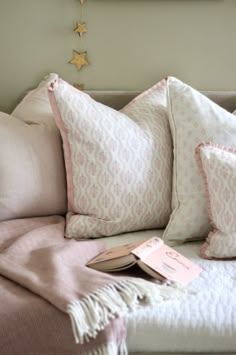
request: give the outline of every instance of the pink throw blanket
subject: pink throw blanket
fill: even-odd
[[[91,355],[96,353],[105,354],[127,354],[125,339],[126,333],[122,318],[130,312],[140,306],[175,298],[185,293],[180,289],[134,277],[115,276],[90,269],[86,267],[86,263],[105,248],[102,242],[96,241],[82,241],[68,240],[64,238],[65,220],[62,216],[51,216],[8,221],[0,223],[0,275],[15,282],[31,291],[49,302],[70,317],[75,341],[78,345],[78,353]]]

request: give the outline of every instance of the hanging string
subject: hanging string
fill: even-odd
[[[86,24],[83,19],[83,7],[84,1],[80,0],[80,5],[79,22],[77,23],[77,27],[73,30],[78,33],[80,37],[86,32],[87,32],[87,29]]]
[[[84,2],[80,0],[80,15],[79,19],[80,17],[80,22],[82,22],[83,16],[83,4]]]
[[[73,57],[69,62],[70,64],[74,64],[77,68],[78,71],[80,71],[83,66],[89,64],[86,57],[87,53],[86,51],[85,51],[81,53],[74,50],[73,51]],[[80,37],[85,33],[87,32],[87,29],[86,24],[83,19],[83,13],[84,13],[83,9],[85,0],[78,0],[80,1],[79,20],[75,29],[74,28],[74,32],[78,33]],[[78,83],[74,84],[75,87],[81,90],[83,90],[84,86],[83,84],[76,84]]]

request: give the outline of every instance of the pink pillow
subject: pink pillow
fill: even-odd
[[[56,121],[62,135],[66,165],[68,189],[69,211],[66,232],[66,236],[76,238],[93,238],[103,236],[108,236],[130,231],[166,227],[171,211],[172,151],[171,140],[168,123],[166,96],[166,79],[162,81],[135,99],[120,112],[95,101],[88,95],[76,89],[62,80],[57,80],[49,89],[49,96]]]
[[[56,132],[59,137],[60,142],[60,135],[58,129],[57,129],[48,97],[48,85],[54,81],[58,78],[58,74],[54,73],[50,73],[42,79],[42,80],[36,88],[28,92],[12,112],[12,115],[20,119],[25,122],[30,123],[44,124],[45,125],[54,127]]]
[[[0,221],[20,218],[58,214],[64,214],[66,207],[65,195],[58,189],[62,186],[58,183],[63,179],[64,169],[62,155],[54,151],[57,146],[57,137],[55,137],[55,130],[42,124],[28,124],[19,119],[4,113],[0,113],[0,216]],[[58,174],[63,175],[58,178]]]
[[[11,170],[13,176],[9,177],[9,181],[3,182],[2,177],[0,183],[0,219],[2,220],[6,218],[10,219],[15,218],[57,214],[66,214],[67,210],[67,202],[66,179],[62,143],[60,133],[55,123],[52,110],[48,98],[48,84],[58,78],[56,73],[51,73],[44,78],[35,89],[31,90],[21,101],[16,107],[12,113],[11,121],[11,131],[9,131],[9,139],[16,139],[7,145],[5,141],[0,142],[0,148],[2,151],[2,155],[7,154],[11,160],[7,168],[4,162],[0,163],[5,166],[4,171],[1,171],[1,177],[4,175],[6,179]],[[6,150],[14,146],[14,154]],[[4,129],[6,129],[6,116],[4,119]],[[22,146],[24,138],[25,142],[25,147]],[[13,186],[14,176],[15,176],[15,181]],[[11,164],[14,161],[15,166]],[[7,191],[5,185],[7,183]],[[2,213],[2,209],[6,210]]]
[[[236,149],[231,149],[219,146],[215,144],[207,143],[201,143],[196,149],[196,157],[201,175],[202,175],[205,187],[207,200],[208,212],[211,223],[214,229],[209,234],[204,244],[201,249],[201,256],[208,259],[223,258],[231,258],[236,257]]]

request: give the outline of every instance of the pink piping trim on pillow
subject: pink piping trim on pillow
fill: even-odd
[[[215,226],[212,214],[210,197],[208,188],[208,184],[207,179],[203,166],[200,153],[201,149],[202,148],[206,146],[212,146],[212,144],[210,142],[206,143],[203,142],[198,145],[195,150],[195,156],[198,166],[201,176],[202,176],[206,194],[207,205],[208,215],[211,223],[214,228],[216,228],[216,226]]]
[[[165,78],[163,79],[157,83],[155,84],[150,88],[143,92],[133,99],[126,105],[119,111],[121,112],[128,107],[133,103],[137,101],[148,94],[156,89],[156,88],[161,87],[166,85],[167,78]]]
[[[215,229],[209,233],[207,238],[206,239],[205,243],[201,246],[200,251],[200,256],[206,259],[213,260],[235,260],[236,257],[227,257],[223,258],[205,255],[207,254],[205,252],[208,247],[209,247],[211,239],[213,238],[215,234],[220,230],[217,229]]]
[[[60,82],[60,78],[58,80],[51,84],[48,89],[48,93],[49,99],[54,115],[55,121],[60,131],[62,138],[64,149],[64,153],[66,169],[67,182],[68,204],[70,211],[75,212],[74,201],[74,191],[72,177],[72,170],[71,153],[69,143],[67,137],[67,132],[59,111],[54,93],[55,90],[57,89]]]
[[[215,225],[213,218],[211,206],[210,196],[209,192],[207,179],[203,166],[200,153],[201,148],[203,148],[206,146],[214,147],[227,152],[234,154],[236,154],[236,149],[224,147],[210,142],[205,143],[203,142],[198,145],[195,150],[195,155],[201,176],[202,176],[206,193],[207,207],[209,218],[212,225],[214,229],[208,235],[205,242],[200,249],[200,253],[201,257],[208,259],[220,259],[218,258],[211,257],[206,255],[205,252],[209,245],[211,240],[214,236],[219,230]]]
[[[203,245],[201,246],[200,251],[200,256],[206,259],[216,259],[216,258],[209,256],[205,253],[210,244],[210,242],[211,240],[218,231],[219,230],[215,229],[209,233]]]

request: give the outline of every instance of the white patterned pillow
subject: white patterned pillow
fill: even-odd
[[[173,212],[163,237],[165,241],[172,245],[182,243],[185,241],[205,238],[210,231],[211,227],[207,213],[206,202],[204,187],[195,159],[195,147],[202,142],[209,141],[228,147],[236,145],[236,119],[234,115],[228,112],[210,100],[204,95],[185,84],[175,78],[169,77],[167,83],[169,119],[174,148],[172,208]]]
[[[201,249],[201,256],[208,259],[223,258],[231,258],[236,257],[236,150],[222,147],[208,143],[202,143],[196,149],[196,156],[200,172],[204,182],[208,207],[208,212],[211,223],[214,229],[209,234]]]
[[[137,230],[160,228],[166,226],[171,212],[172,153],[171,139],[168,122],[166,98],[166,80],[162,81],[135,99],[120,112],[95,101],[88,95],[76,89],[62,80],[58,80],[49,89],[49,96],[56,121],[62,135],[67,174],[69,210],[67,222],[66,236],[74,238],[91,238],[114,235],[119,233]]]

